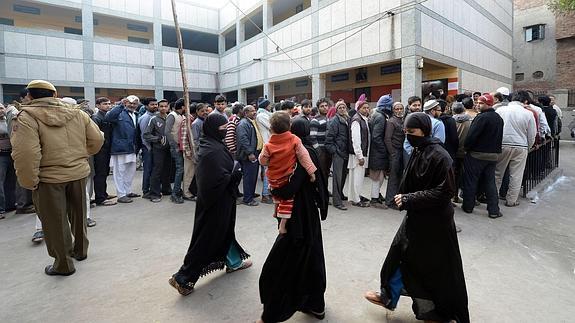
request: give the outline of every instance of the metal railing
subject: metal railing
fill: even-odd
[[[522,181],[522,196],[526,197],[528,192],[545,179],[559,164],[559,138],[546,139],[541,145],[534,147],[529,151]]]

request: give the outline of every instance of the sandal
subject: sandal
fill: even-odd
[[[381,292],[369,291],[364,294],[365,299],[374,304],[377,305],[384,307],[386,307],[386,303],[385,305],[381,300]]]
[[[513,203],[504,202],[506,203],[504,205],[507,207],[514,207],[519,205],[520,203],[521,202],[517,201]]]
[[[115,201],[110,200],[106,200],[102,202],[97,204],[99,206],[112,206],[117,204],[117,202]]]
[[[230,273],[241,270],[246,269],[252,266],[252,264],[253,264],[251,260],[245,260],[244,262],[243,260],[241,266],[237,268],[233,268],[227,267],[226,269],[226,273]]]

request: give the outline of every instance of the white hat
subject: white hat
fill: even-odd
[[[72,105],[76,105],[77,103],[78,102],[74,99],[69,97],[65,97],[61,99],[61,101]]]
[[[423,109],[425,111],[431,110],[432,109],[439,105],[439,102],[433,99],[426,102],[425,103]]]
[[[126,98],[130,103],[133,103],[140,100],[139,99],[138,97],[134,95],[131,95]]]
[[[496,90],[496,92],[497,92],[503,95],[508,96],[509,96],[510,92],[510,90],[506,87],[501,87]]]

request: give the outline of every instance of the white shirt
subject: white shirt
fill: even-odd
[[[353,122],[351,126],[351,133],[352,143],[354,154],[350,154],[350,157],[348,163],[348,168],[351,169],[359,166],[359,160],[364,158],[364,165],[360,167],[367,168],[368,166],[368,156],[364,156],[361,147],[361,127],[359,122]],[[364,117],[363,115],[360,115],[363,120],[368,124],[368,117]],[[367,125],[368,137],[370,139],[369,127]],[[367,151],[369,152],[369,142]]]
[[[534,105],[530,105],[530,107],[536,111],[538,115],[539,119],[539,127],[538,131],[540,136],[544,138],[546,134],[550,134],[551,130],[549,126],[545,115],[540,107]]]

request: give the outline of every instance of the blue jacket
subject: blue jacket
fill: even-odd
[[[256,150],[257,148],[257,136],[256,131],[251,121],[247,118],[242,118],[239,123],[236,129],[236,136],[237,146],[236,159],[240,161],[243,160],[247,160],[249,155],[253,154],[257,157],[258,155]]]
[[[112,125],[110,155],[132,154],[137,152],[137,147],[138,143],[137,136],[137,129],[127,109],[122,105],[118,105],[106,114],[105,120]],[[135,112],[136,118],[137,116],[137,112]]]

